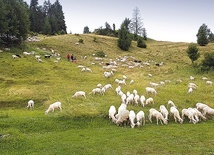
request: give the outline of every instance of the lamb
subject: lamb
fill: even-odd
[[[118,120],[117,118],[116,123],[118,126],[123,123],[127,122],[127,121],[129,117],[129,111],[126,109],[122,109],[120,113],[118,115]]]
[[[34,101],[33,100],[29,100],[28,103],[27,108],[29,109],[33,109],[34,107]]]
[[[86,98],[86,93],[83,91],[79,91],[75,92],[75,93],[72,97],[84,96],[82,97]]]
[[[148,97],[150,98],[146,99],[146,105],[150,104],[154,104],[154,99],[152,97]]]
[[[143,120],[143,125],[145,125],[145,114],[142,110],[140,111],[136,114],[136,119],[137,123],[135,124],[139,127],[140,126],[142,126],[142,122]]]
[[[92,73],[92,70],[89,68],[85,67],[84,69],[83,67],[81,71],[84,72],[84,71],[87,72],[85,71],[90,72]]]
[[[118,114],[116,114],[116,115],[117,120],[119,116],[121,112],[121,111],[126,110],[127,106],[125,103],[121,103],[120,107],[118,109]]]
[[[194,118],[193,113],[188,109],[182,109],[182,118],[184,121],[184,116],[187,116],[189,118],[190,122],[194,123],[195,125],[197,122]]]
[[[180,116],[179,112],[176,107],[172,106],[171,108],[170,106],[170,112],[173,116],[176,123],[177,123],[177,119],[179,122],[180,123],[182,124],[183,122],[183,120]]]
[[[109,111],[109,119],[110,119],[115,123],[116,122],[115,113],[116,115],[116,110],[115,106],[111,105],[113,106],[110,106]]]
[[[164,105],[160,105],[160,111],[165,119],[168,120],[168,116],[169,112],[168,111]]]
[[[159,119],[162,125],[164,124],[162,123],[167,124],[168,124],[168,122],[163,116],[160,112],[153,108],[152,107],[149,111],[149,116],[148,117],[150,122],[152,123],[152,117],[155,117],[157,122],[157,126],[158,125],[158,121]],[[163,123],[162,122],[163,120]]]
[[[206,120],[206,117],[202,115],[202,113],[195,108],[188,108],[188,110],[192,113],[194,118],[196,121],[197,124],[199,121],[199,117],[204,120]]]
[[[136,115],[134,111],[132,110],[130,110],[129,115],[129,119],[131,127],[132,128],[134,128],[135,124],[134,122],[135,122]]]
[[[126,85],[125,79],[121,80],[119,80],[118,83],[118,85]]]
[[[59,110],[62,111],[62,107],[60,106],[62,106],[61,102],[57,101],[59,102],[56,102],[50,105],[49,107],[45,112],[45,114],[48,114],[51,110],[53,113],[56,108],[57,108],[61,109]]]
[[[141,95],[140,100],[141,105],[144,107],[146,99],[144,95]]]
[[[150,82],[150,85],[153,87],[158,87],[160,84],[152,82]]]
[[[150,87],[146,87],[146,93],[149,94],[147,93],[155,94],[156,96],[157,92],[154,88]]]

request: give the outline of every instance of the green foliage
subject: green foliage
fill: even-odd
[[[106,54],[102,51],[98,51],[94,54],[98,57],[105,57]]]
[[[81,37],[79,40],[79,43],[83,43],[84,41]]]
[[[122,24],[120,29],[119,31],[118,46],[119,48],[125,51],[128,51],[131,45],[131,39],[129,33],[124,24]]]
[[[139,37],[137,41],[137,47],[144,48],[148,47],[147,46],[143,39],[144,38]]]
[[[193,64],[195,60],[196,61],[200,56],[200,53],[199,52],[196,44],[192,43],[190,44],[189,44],[188,48],[186,52],[187,52],[189,58],[190,58],[192,62]]]
[[[83,32],[85,34],[90,33],[89,28],[88,26],[85,26]]]
[[[205,53],[204,56],[204,60],[202,62],[202,71],[207,71],[214,70],[214,52],[210,53]]]
[[[210,34],[210,30],[208,29],[207,25],[204,24],[201,26],[200,27],[197,34],[197,43],[201,46],[205,46],[209,43],[209,39],[208,38]]]

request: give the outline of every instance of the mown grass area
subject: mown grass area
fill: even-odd
[[[147,118],[145,126],[138,128],[131,129],[130,126],[117,126],[108,120],[108,110],[110,105],[114,105],[118,108],[121,103],[120,97],[116,96],[114,89],[118,86],[114,81],[116,78],[121,79],[123,74],[127,76],[127,85],[121,87],[124,92],[136,89],[140,95],[144,94],[148,98],[150,95],[145,94],[145,87],[149,86],[149,82],[158,82],[166,80],[172,81],[161,87],[157,88],[158,96],[153,96],[156,104],[145,107],[134,105],[128,106],[128,109],[137,112],[142,109],[148,117],[148,111],[151,107],[158,109],[161,104],[166,105],[168,100],[172,100],[177,105],[179,110],[189,107],[194,107],[197,102],[203,102],[214,108],[214,91],[213,86],[208,86],[201,78],[205,76],[213,82],[214,77],[214,73],[201,73],[192,67],[190,59],[186,56],[187,43],[159,42],[152,40],[147,41],[147,49],[141,49],[136,47],[136,43],[133,41],[130,51],[126,52],[120,50],[117,46],[117,39],[110,37],[91,35],[66,35],[50,37],[41,37],[41,42],[29,43],[26,44],[26,50],[14,49],[0,53],[0,134],[9,134],[9,136],[0,139],[0,154],[67,154],[159,154],[194,154],[199,155],[204,154],[209,155],[214,154],[213,123],[213,119],[209,116],[207,121],[203,121],[194,125],[185,120],[183,124],[174,123],[173,119],[170,115],[169,125],[157,125],[155,120],[151,124]],[[99,65],[100,61],[95,61],[93,54],[98,51],[102,51],[108,56],[102,60],[104,63],[109,62],[110,59],[114,60],[120,56],[134,56],[136,60],[151,61],[150,67],[137,68],[131,69],[119,66],[114,76],[107,79],[103,75],[104,69]],[[89,95],[89,93],[98,83],[105,84],[112,83],[113,89],[108,89],[104,96],[98,95]],[[43,114],[50,104],[57,101],[62,101],[62,113],[58,110],[47,115]],[[187,94],[187,87],[190,75],[195,77],[194,83],[198,84],[198,89],[191,94]],[[57,63],[54,62],[55,58],[43,59],[44,54],[50,53],[50,48],[61,54],[61,60]],[[34,51],[42,56],[43,61],[42,63],[37,62],[33,56],[23,56],[22,51]],[[209,44],[204,47],[198,47],[202,57],[196,62],[199,63],[205,52],[214,52],[214,44]],[[87,98],[73,98],[71,97],[75,92],[81,90],[86,92]],[[77,58],[77,63],[67,62],[66,57],[67,53],[74,54]],[[35,100],[35,108],[32,110],[27,110],[27,101],[31,99]],[[83,65],[92,69],[93,73],[85,72],[81,72],[77,65]],[[22,55],[21,59],[11,59],[14,53]],[[163,61],[164,65],[159,67],[155,66],[154,63]],[[84,40],[83,44],[76,45],[80,38]],[[128,84],[131,79],[135,81],[133,85]],[[150,72],[154,77],[147,77]],[[88,59],[82,59],[85,55]],[[96,65],[90,65],[93,61]],[[181,79],[181,83],[176,82]],[[96,36],[96,42],[93,41]]]

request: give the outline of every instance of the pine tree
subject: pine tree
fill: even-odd
[[[85,34],[90,33],[89,28],[88,26],[85,26],[83,32]]]
[[[119,31],[118,47],[123,50],[126,51],[128,51],[130,46],[131,46],[131,40],[128,30],[127,30],[125,25],[124,22],[121,26],[120,30]]]
[[[205,46],[209,43],[209,39],[208,38],[210,34],[210,30],[208,29],[207,25],[204,24],[201,26],[200,27],[196,36],[197,36],[197,43],[201,46]]]

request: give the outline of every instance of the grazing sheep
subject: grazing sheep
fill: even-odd
[[[134,128],[135,124],[135,120],[136,116],[135,112],[132,110],[130,110],[129,115],[129,119],[131,127],[132,128]]]
[[[135,124],[139,127],[142,126],[142,122],[143,120],[143,125],[145,125],[145,114],[142,110],[140,111],[136,114],[136,119],[137,123]]]
[[[86,98],[86,93],[83,91],[79,91],[75,92],[75,94],[71,97],[75,97],[82,96]]]
[[[182,109],[182,118],[184,121],[184,116],[187,116],[191,123],[192,122],[194,124],[196,124],[197,121],[195,120],[192,112],[188,109]]]
[[[197,89],[199,87],[194,83],[189,83],[188,85],[188,89],[189,88]]]
[[[83,67],[81,71],[83,72],[87,72],[85,71],[90,72],[92,73],[92,70],[90,68],[84,67],[84,69]]]
[[[154,99],[152,97],[148,97],[150,98],[146,99],[146,105],[153,104],[154,104]]]
[[[146,99],[144,95],[141,95],[140,100],[141,105],[144,107]]]
[[[128,97],[127,95],[126,104],[130,104],[134,103],[134,94],[130,94]]]
[[[126,85],[125,79],[121,80],[119,80],[118,83],[118,85]]]
[[[157,122],[157,126],[158,125],[158,121],[159,119],[162,125],[164,124],[162,123],[166,124],[169,122],[163,117],[163,116],[160,112],[153,108],[152,107],[149,111],[149,116],[148,117],[150,122],[152,123],[152,117],[155,117]],[[162,122],[163,120],[163,123]]]
[[[171,108],[170,106],[170,112],[173,116],[176,123],[177,123],[177,119],[179,122],[179,123],[183,123],[183,120],[180,116],[178,109],[176,107],[172,106]]]
[[[109,119],[110,119],[115,123],[116,122],[115,113],[116,115],[116,110],[115,106],[111,105],[113,106],[110,106],[109,111]]]
[[[19,58],[21,57],[16,56],[18,55],[13,54],[12,57],[14,59]]]
[[[206,77],[202,77],[202,80],[208,80],[208,78]]]
[[[126,97],[127,99],[126,94],[123,93],[121,97],[122,103],[126,103]]]
[[[190,80],[194,80],[195,78],[192,76],[190,76]]]
[[[205,116],[207,115],[214,116],[214,109],[208,106],[206,107],[204,107],[203,110],[202,114]]]
[[[203,103],[196,103],[196,108],[201,111],[206,107],[209,106]]]
[[[122,110],[126,110],[127,106],[125,103],[121,103],[120,107],[118,109],[118,113],[116,115],[117,120],[118,118],[118,117],[120,114]]]
[[[95,95],[97,93],[102,94],[101,89],[102,88],[95,88],[88,94],[92,94]]]
[[[118,120],[117,118],[116,123],[119,127],[120,124],[125,123],[128,121],[129,115],[129,111],[126,109],[122,109],[118,116]]]
[[[167,106],[175,106],[173,107],[177,108],[174,103],[173,101],[169,100]]]
[[[138,104],[139,99],[140,101],[140,96],[137,94],[135,95],[134,96],[134,100],[135,104],[139,105]]]
[[[147,93],[155,94],[156,96],[157,92],[154,88],[150,87],[146,87],[146,93],[149,94]]]
[[[118,96],[119,94],[119,93],[121,90],[121,86],[119,86],[115,88],[115,91]]]
[[[29,100],[28,103],[27,108],[29,109],[33,109],[34,107],[34,101],[33,100]]]
[[[160,105],[160,111],[165,119],[168,120],[168,116],[169,112],[168,111],[164,105]]]
[[[158,87],[160,84],[152,82],[150,82],[150,85],[153,87]]]
[[[97,87],[100,88],[102,87],[102,84],[98,83],[100,84],[97,84]]]
[[[194,118],[196,121],[197,124],[199,122],[199,118],[204,119],[202,120],[206,120],[206,117],[202,115],[202,113],[195,108],[188,108],[188,110],[192,113]]]
[[[132,79],[129,84],[130,84],[130,85],[134,83],[134,80]]]
[[[206,81],[207,86],[208,85],[212,85],[214,83],[211,81]]]
[[[62,111],[62,107],[60,106],[62,106],[61,102],[56,102],[52,104],[51,104],[47,110],[46,109],[45,114],[48,114],[51,110],[53,113],[56,108],[57,108],[61,109],[59,110]]]
[[[193,88],[191,86],[188,90],[188,94],[191,94],[193,92]]]
[[[112,76],[113,75],[114,75],[113,71],[109,72],[105,71],[104,74],[105,77],[108,78]]]

